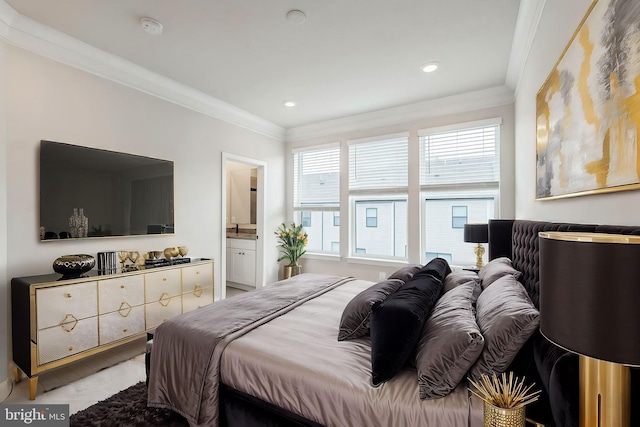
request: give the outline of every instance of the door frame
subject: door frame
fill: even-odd
[[[226,214],[227,208],[227,162],[232,162],[245,164],[257,168],[256,228],[256,288],[264,287],[264,235],[266,211],[265,200],[265,185],[267,173],[267,166],[266,162],[226,152],[222,152],[221,201],[221,261],[219,265],[221,282],[221,299],[226,298],[226,234],[227,218]]]

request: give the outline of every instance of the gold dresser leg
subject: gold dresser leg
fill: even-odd
[[[28,378],[29,386],[29,396],[30,400],[35,400],[36,398],[37,386],[38,380],[38,376],[33,376],[35,377],[30,377]]]

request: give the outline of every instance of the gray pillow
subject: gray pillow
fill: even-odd
[[[476,284],[473,291],[472,296],[472,301],[474,306],[480,294],[482,289],[480,283],[480,279],[477,273],[473,271],[465,270],[457,270],[453,271],[445,277],[443,285],[443,292],[446,293],[455,288],[470,281],[474,281]]]
[[[480,356],[470,371],[470,377],[475,381],[479,381],[482,374],[501,373],[506,370],[524,344],[539,326],[539,312],[532,304],[524,287],[511,275],[506,275],[497,280],[489,287],[483,290],[478,299],[476,307],[476,319],[481,332],[485,340],[485,346]]]
[[[483,290],[490,286],[494,282],[498,279],[506,275],[512,275],[516,281],[521,276],[521,272],[513,268],[511,260],[506,257],[501,257],[492,260],[481,268],[478,274],[481,280],[481,285]]]
[[[396,271],[387,278],[389,279],[398,279],[404,282],[408,282],[417,272],[421,270],[422,266],[415,264],[410,264],[403,267]]]
[[[353,339],[365,336],[369,331],[369,320],[371,313],[371,308],[375,303],[384,301],[387,297],[398,290],[405,283],[397,279],[387,279],[368,288],[357,295],[347,304],[342,314],[339,328],[338,341]]]
[[[471,280],[456,287],[443,295],[436,304],[422,331],[421,337],[417,346],[416,367],[418,373],[419,393],[421,399],[433,399],[443,397],[451,392],[460,382],[481,353],[484,345],[484,339],[476,322],[472,299],[473,292],[477,282]]]

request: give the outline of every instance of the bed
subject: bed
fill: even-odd
[[[375,283],[363,280],[321,275],[302,275],[264,288],[256,293],[259,297],[242,296],[218,302],[167,321],[156,330],[150,361],[149,406],[171,409],[185,416],[191,425],[268,426],[398,426],[417,425],[449,427],[482,425],[482,402],[468,392],[465,379],[443,398],[420,400],[415,368],[406,365],[391,379],[376,387],[371,384],[371,339],[367,336],[340,342],[336,338],[343,310],[354,297]],[[517,352],[507,369],[538,383],[543,391],[542,400],[527,408],[527,416],[547,425],[577,426],[577,358],[554,346],[535,331]],[[508,257],[522,274],[519,279],[533,305],[537,307],[539,286],[537,233],[541,231],[586,231],[631,234],[640,234],[640,228],[505,220],[493,220],[489,226],[489,259]]]

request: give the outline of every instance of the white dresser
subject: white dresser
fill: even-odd
[[[188,263],[111,275],[90,275],[79,279],[59,280],[59,274],[14,278],[11,282],[13,359],[18,368],[29,377],[30,399],[35,399],[38,374],[131,341],[154,329],[165,320],[180,314],[213,302],[213,260],[199,260]]]

